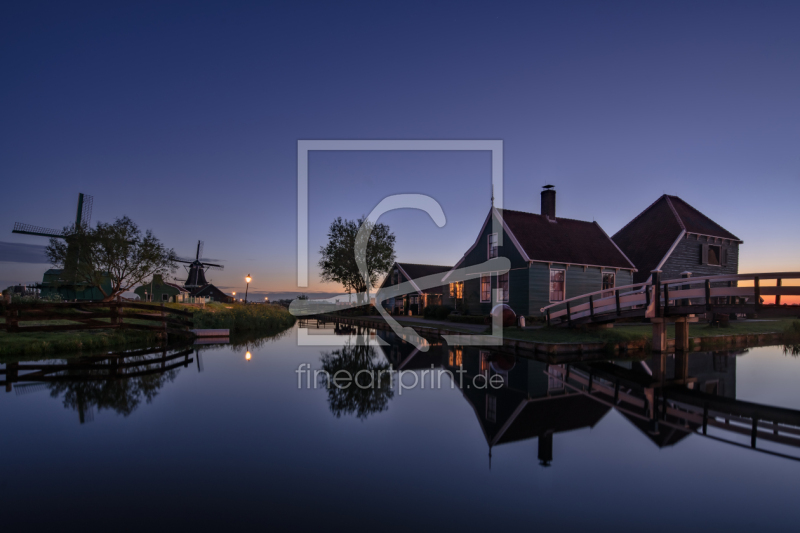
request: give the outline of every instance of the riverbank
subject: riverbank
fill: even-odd
[[[104,329],[49,332],[27,332],[9,333],[0,328],[0,352],[0,356],[17,355],[30,356],[63,353],[78,353],[104,350],[140,348],[164,341],[162,332],[127,329]],[[178,304],[167,304],[167,307],[193,312],[192,319],[195,329],[229,329],[231,333],[240,332],[269,335],[287,329],[294,324],[295,318],[284,308],[276,305],[250,304],[252,305],[212,303],[203,307]],[[68,321],[48,321],[46,325],[62,325],[75,324]],[[153,304],[153,312],[157,312],[161,304]],[[3,328],[5,320],[0,317],[0,327]],[[44,325],[45,323],[30,322],[29,325]],[[138,323],[135,319],[130,323]]]
[[[649,351],[652,343],[652,326],[648,324],[620,324],[612,328],[583,328],[531,327],[522,329],[517,327],[503,328],[504,346],[540,353],[561,354],[604,352]],[[790,343],[800,343],[800,321],[796,317],[771,320],[744,320],[732,322],[729,328],[710,327],[706,324],[691,324],[690,329],[690,347],[694,350],[723,349],[756,345]],[[423,335],[489,334],[490,328],[485,326],[479,331],[474,329],[467,331],[464,324],[451,326],[440,321],[401,317],[399,321],[403,326],[410,326]],[[370,316],[350,317],[322,316],[323,320],[338,321],[382,329],[389,329],[388,324],[380,317]],[[674,325],[668,328],[668,348],[674,347]]]

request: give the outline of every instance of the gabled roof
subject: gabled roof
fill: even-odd
[[[582,221],[565,218],[550,218],[546,216],[524,212],[497,209],[507,229],[522,248],[529,260],[546,262],[634,269],[634,265],[608,236],[602,228],[595,222]]]
[[[449,271],[453,266],[432,265],[403,263],[398,263],[395,265],[399,265],[402,269],[411,279],[415,279],[430,275]]]
[[[650,272],[657,268],[671,251],[676,241],[684,232],[693,233],[741,242],[740,239],[676,196],[663,195],[636,217],[611,238],[637,266],[638,272],[634,278],[636,282],[642,281],[650,276]]]
[[[432,265],[405,263],[395,262],[390,271],[384,279],[380,286],[381,288],[385,287],[387,283],[391,278],[391,271],[396,268],[402,273],[405,278],[409,280],[416,290],[421,293],[423,292],[417,286],[413,280],[427,276],[440,273],[445,273],[451,270],[453,266]]]

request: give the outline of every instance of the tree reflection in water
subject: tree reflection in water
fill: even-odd
[[[81,423],[93,420],[93,408],[99,410],[110,409],[126,417],[135,411],[142,402],[151,403],[163,386],[174,381],[178,374],[178,369],[169,370],[159,373],[149,373],[144,375],[127,377],[123,374],[117,378],[107,379],[99,378],[103,374],[98,373],[97,379],[91,379],[91,371],[87,372],[86,367],[77,367],[74,372],[68,370],[64,375],[68,379],[47,384],[52,398],[56,398],[63,394],[64,407],[78,412]],[[144,370],[153,360],[143,356],[126,359],[128,363],[140,360],[142,367],[133,367],[128,371]],[[69,380],[70,374],[74,374],[74,380]]]
[[[327,374],[321,373],[319,377],[320,385],[327,389],[329,408],[336,417],[354,414],[358,419],[365,420],[369,415],[387,410],[389,401],[394,395],[391,385],[391,377],[388,372],[390,365],[382,361],[373,346],[369,346],[359,330],[358,340],[355,344],[349,343],[337,350],[322,354],[322,368]],[[339,376],[353,377],[352,381],[339,380],[340,387],[331,382],[338,371],[342,372]]]

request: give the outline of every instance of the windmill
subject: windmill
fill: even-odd
[[[183,286],[188,290],[193,291],[209,284],[205,276],[205,272],[209,270],[223,270],[225,266],[206,262],[201,260],[203,249],[203,241],[198,241],[195,259],[181,258],[177,258],[177,262],[185,263],[190,266],[184,267],[188,270],[188,275]]]
[[[57,230],[16,222],[12,233],[63,239],[68,243],[66,264],[64,270],[51,269],[46,273],[42,283],[43,289],[50,289],[61,294],[63,298],[96,299],[99,294],[86,294],[87,287],[74,281],[78,258],[78,252],[75,248],[74,240],[70,238],[76,233],[69,233],[62,230]],[[88,227],[91,220],[93,201],[93,196],[82,193],[79,194],[76,217],[72,231],[79,232]]]

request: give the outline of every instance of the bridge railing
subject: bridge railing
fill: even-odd
[[[554,320],[568,321],[614,316],[620,317],[624,315],[645,314],[644,309],[654,302],[659,309],[679,306],[702,305],[710,306],[713,301],[723,299],[730,305],[745,304],[761,305],[762,296],[775,296],[775,304],[780,305],[782,296],[800,296],[800,286],[784,286],[782,281],[800,279],[800,272],[779,272],[680,278],[660,281],[657,276],[645,283],[628,285],[583,294],[552,304],[541,309],[546,316],[549,324]],[[752,282],[752,286],[739,287],[739,282]],[[775,284],[762,285],[764,281]]]

